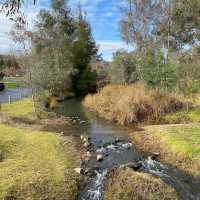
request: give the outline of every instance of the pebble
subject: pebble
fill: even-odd
[[[103,156],[102,154],[98,154],[97,157],[97,161],[102,161],[104,157]]]

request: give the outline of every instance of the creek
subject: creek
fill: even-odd
[[[181,200],[200,200],[200,186],[195,182],[194,178],[182,171],[174,167],[167,164],[163,164],[158,161],[154,160],[149,156],[138,151],[135,145],[129,140],[129,133],[134,131],[131,128],[120,126],[114,123],[109,122],[97,116],[83,107],[79,101],[69,100],[59,106],[58,113],[64,116],[69,120],[71,125],[66,127],[65,133],[76,138],[80,145],[80,136],[85,134],[89,139],[90,145],[87,150],[90,151],[91,155],[90,159],[82,163],[82,167],[90,173],[85,175],[88,176],[87,181],[79,195],[78,200],[104,200],[104,193],[107,177],[109,170],[118,168],[133,163],[135,168],[142,173],[148,173],[161,178],[166,183],[176,189]],[[7,103],[10,95],[13,97],[13,101],[19,100],[31,95],[30,89],[10,89],[0,93],[0,103]],[[101,161],[97,161],[97,156],[102,155],[104,159]]]
[[[91,154],[90,159],[83,163],[83,168],[90,172],[88,180],[80,194],[78,200],[103,200],[106,180],[109,170],[116,169],[121,166],[128,165],[131,163],[137,163],[134,167],[142,173],[148,173],[161,178],[166,183],[174,188],[177,192],[180,198],[184,200],[200,200],[200,186],[194,182],[194,180],[187,174],[170,165],[160,163],[159,161],[153,160],[151,156],[146,156],[137,150],[136,146],[129,140],[129,133],[134,131],[130,128],[124,127],[107,121],[101,118],[99,118],[82,106],[80,102],[73,100],[69,100],[62,105],[59,110],[59,113],[65,116],[70,120],[72,125],[66,130],[67,134],[75,136],[79,140],[80,136],[85,135],[89,138],[90,146],[88,150]],[[97,161],[97,156],[102,154],[103,158],[101,161]]]

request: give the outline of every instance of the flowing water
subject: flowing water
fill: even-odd
[[[67,117],[72,122],[72,126],[66,131],[67,134],[76,135],[79,139],[81,134],[86,134],[90,139],[91,147],[90,145],[91,158],[83,164],[83,167],[89,169],[92,174],[84,188],[80,193],[79,200],[104,200],[104,190],[107,174],[110,169],[117,168],[128,163],[137,163],[140,167],[139,171],[152,174],[161,178],[165,182],[175,188],[180,198],[184,200],[200,200],[200,187],[188,174],[168,165],[164,165],[157,161],[151,159],[151,157],[146,157],[136,150],[135,145],[130,142],[128,138],[130,128],[126,128],[106,121],[95,116],[82,107],[80,103],[73,100],[70,100],[63,104],[59,112]],[[103,155],[103,160],[100,162],[96,160],[98,154]]]
[[[67,117],[72,125],[66,127],[66,134],[76,137],[78,141],[82,134],[89,136],[91,145],[89,149],[92,156],[87,162],[83,163],[83,167],[90,170],[90,175],[86,184],[80,194],[78,200],[104,200],[104,192],[107,174],[110,169],[117,168],[128,163],[138,163],[140,167],[139,171],[152,174],[160,178],[165,182],[175,188],[181,200],[200,200],[200,187],[199,182],[195,180],[186,173],[168,165],[164,165],[157,161],[151,159],[151,157],[146,157],[136,150],[135,145],[130,142],[128,136],[131,129],[114,124],[100,118],[98,118],[89,112],[79,102],[71,100],[64,103],[59,109],[59,113]],[[30,90],[26,89],[14,89],[12,90],[5,90],[4,92],[0,92],[0,102],[4,103],[8,102],[8,96],[12,96],[14,101],[31,95]],[[100,162],[96,160],[98,154],[103,155],[103,160]]]

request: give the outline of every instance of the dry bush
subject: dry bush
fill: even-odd
[[[126,169],[128,170],[124,170],[118,171],[111,175],[108,181],[105,193],[105,200],[159,200],[177,200],[178,198],[176,193],[174,189],[164,183],[160,178],[156,178],[151,175],[142,173],[136,172],[130,169]]]
[[[163,90],[158,91],[153,89],[147,89],[141,82],[136,84],[128,85],[109,85],[103,88],[98,94],[92,95],[87,96],[84,101],[84,105],[89,108],[98,112],[98,114],[110,120],[116,121],[121,124],[131,124],[141,122],[158,122],[161,118],[165,114],[177,111],[184,109],[187,109],[190,105],[184,98],[177,94],[173,94]]]

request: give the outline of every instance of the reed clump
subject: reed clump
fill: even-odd
[[[88,95],[84,100],[84,105],[89,108],[97,112],[101,116],[105,118],[119,123],[124,125],[137,123],[142,122],[158,123],[164,115],[182,110],[186,110],[190,108],[191,104],[180,95],[176,93],[171,93],[164,90],[159,90],[146,88],[144,84],[140,83],[135,84],[127,85],[108,85],[96,94],[94,95]]]
[[[160,178],[156,178],[149,174],[142,173],[138,172],[136,172],[130,169],[125,169],[127,170],[119,170],[110,175],[108,179],[107,185],[105,193],[105,200],[139,200],[143,199],[147,200],[158,200],[165,199],[178,200],[178,196],[175,190],[171,187],[164,183]]]

